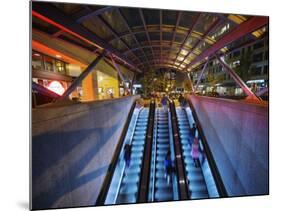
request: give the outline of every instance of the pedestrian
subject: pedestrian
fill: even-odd
[[[126,144],[124,148],[124,158],[126,166],[127,167],[129,167],[131,158],[131,145],[130,144]]]
[[[182,108],[183,108],[184,98],[182,94],[180,93],[178,100],[179,103]]]
[[[198,138],[194,138],[194,140],[192,144],[191,151],[191,155],[194,162],[194,165],[196,168],[200,166],[199,155],[200,154],[199,151],[199,140]]]
[[[166,112],[168,111],[168,99],[164,93],[163,96],[161,100],[161,103],[165,113]]]
[[[165,158],[164,162],[165,170],[165,178],[167,179],[167,183],[169,186],[171,178],[173,171],[173,166],[171,158],[171,154],[170,150],[169,150],[166,155]]]
[[[192,138],[195,138],[196,132],[196,127],[195,123],[193,123],[193,127],[191,128],[191,132]]]

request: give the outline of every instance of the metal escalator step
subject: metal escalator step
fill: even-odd
[[[191,197],[190,195],[191,199],[205,199],[209,198],[209,197],[208,193],[204,191],[205,192],[191,192]]]
[[[201,182],[202,183],[198,182],[191,182],[190,180],[189,186],[189,190],[192,192],[207,192],[207,190],[206,186],[204,182],[203,183]]]
[[[144,148],[144,146],[139,145],[136,145],[132,146],[132,153],[139,152],[143,152]]]
[[[170,184],[168,184],[166,179],[164,178],[161,179],[156,179],[156,180],[155,184],[156,188],[160,189],[158,188],[172,188],[172,184],[170,180]]]
[[[156,161],[159,162],[164,162],[165,158],[165,156],[157,156]]]
[[[131,159],[141,159],[143,155],[143,153],[141,152],[135,152],[131,154]]]
[[[171,191],[166,192],[161,189],[160,189],[156,191],[155,194],[155,201],[166,201],[173,200],[173,192]]]
[[[135,203],[136,201],[136,194],[119,194],[117,198],[117,204],[128,203]]]
[[[140,146],[144,145],[144,140],[140,140],[142,141],[139,140],[137,141],[133,141],[132,144],[134,146],[138,145],[136,146]]]
[[[158,138],[157,141],[159,143],[165,143],[169,144],[170,141],[169,138],[165,138],[161,137],[162,138]]]
[[[138,183],[139,179],[139,174],[133,174],[135,175],[129,174],[131,175],[126,175],[124,176],[122,181],[122,185],[128,185],[128,183],[132,184],[133,182],[133,184]]]
[[[159,145],[158,143],[157,148],[160,149],[169,149],[169,145]]]
[[[120,192],[118,193],[125,194],[136,194],[138,190],[138,188],[137,184],[133,184],[135,185],[129,185],[123,186],[120,188]]]

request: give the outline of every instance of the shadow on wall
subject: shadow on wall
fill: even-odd
[[[38,195],[33,195],[33,209],[37,209],[50,208],[60,197],[93,180],[101,175],[106,173],[109,165],[105,165],[82,176],[79,176],[85,167],[92,161],[102,148],[111,138],[120,125],[116,123],[111,130],[111,132],[105,132],[104,128],[87,129],[67,132],[52,132],[33,137],[32,163],[33,189],[33,193]],[[104,141],[99,141],[95,140],[89,145],[88,143],[86,150],[84,146],[81,147],[89,137],[101,137],[102,133],[107,134],[103,138]],[[78,155],[75,152],[75,156],[80,156],[75,162],[73,157],[69,156],[69,154],[73,154],[73,150],[80,147],[83,148],[83,152]],[[59,171],[55,176],[53,171]],[[60,175],[60,171],[65,172]],[[57,167],[58,163],[62,164]],[[42,186],[46,188],[42,190]],[[52,172],[51,175],[48,171]],[[66,160],[65,157],[69,157]]]

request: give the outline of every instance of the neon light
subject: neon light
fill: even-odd
[[[58,95],[62,95],[65,91],[65,90],[61,83],[57,81],[52,81],[48,86],[47,88],[52,91],[58,94]]]

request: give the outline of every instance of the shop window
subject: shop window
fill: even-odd
[[[32,52],[32,70],[41,70],[43,69],[43,65],[42,56],[40,53],[36,52]]]
[[[259,62],[263,60],[263,53],[261,52],[262,53],[254,54],[253,57],[253,62]]]
[[[48,56],[44,56],[44,60],[45,68],[46,71],[50,71],[53,72],[54,70],[54,66],[53,65],[54,59]]]
[[[58,73],[65,74],[66,70],[66,67],[64,62],[57,60],[56,59],[55,64],[56,70]]]

